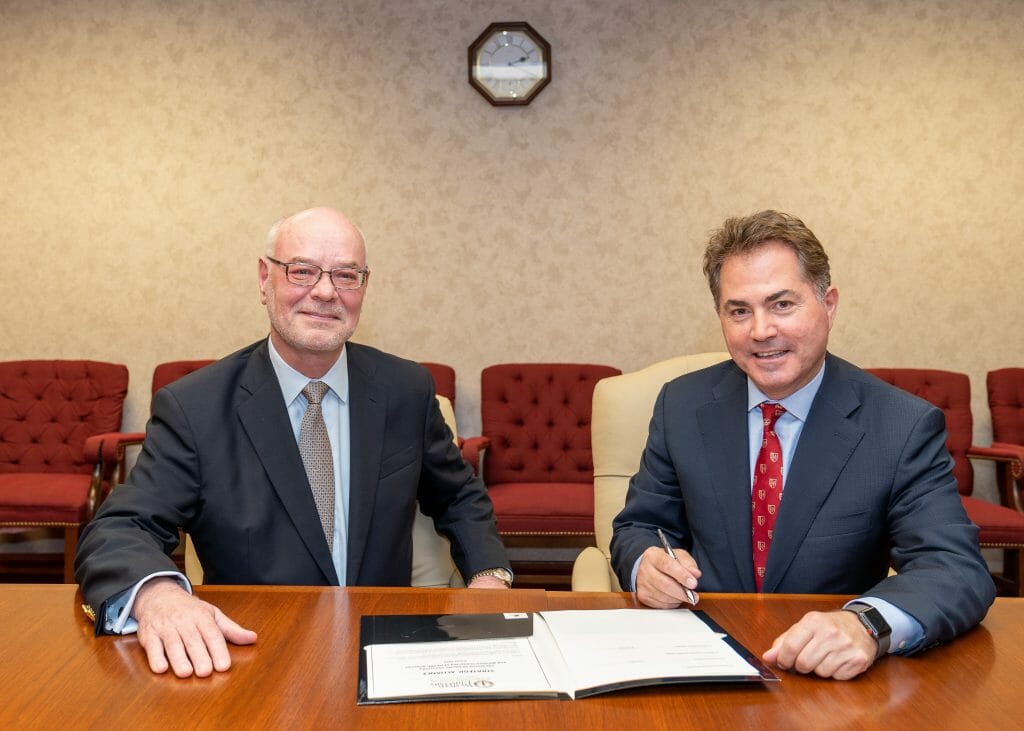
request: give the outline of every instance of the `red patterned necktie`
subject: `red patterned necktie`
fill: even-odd
[[[775,431],[775,425],[778,419],[787,410],[778,403],[762,402],[760,406],[763,420],[763,435],[762,444],[756,461],[752,489],[752,532],[753,562],[757,592],[761,592],[769,548],[771,543],[783,485],[782,472],[782,451],[780,441]]]

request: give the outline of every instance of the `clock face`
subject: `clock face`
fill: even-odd
[[[550,80],[550,45],[526,23],[501,23],[492,25],[469,47],[470,83],[494,105],[528,104]]]

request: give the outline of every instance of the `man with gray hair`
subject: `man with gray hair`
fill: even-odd
[[[344,215],[330,208],[313,208],[274,224],[266,254],[258,262],[259,291],[270,320],[269,336],[158,391],[141,454],[126,484],[117,487],[82,534],[75,569],[86,601],[96,610],[96,633],[125,633],[137,630],[152,671],[204,676],[231,666],[226,642],[250,645],[257,637],[196,596],[169,556],[178,543],[179,528],[191,534],[207,581],[214,584],[410,585],[413,525],[417,503],[451,542],[453,558],[471,588],[509,588],[512,577],[485,487],[458,453],[435,399],[433,380],[423,366],[350,341],[358,323],[370,275],[364,236]]]
[[[826,351],[838,304],[838,291],[831,283],[828,258],[817,238],[798,218],[770,210],[727,220],[706,245],[704,267],[731,360],[668,382],[657,399],[640,468],[630,483],[624,508],[615,520],[611,559],[622,585],[633,588],[642,604],[660,608],[677,607],[696,591],[855,594],[858,598],[831,612],[811,612],[776,639],[763,659],[783,669],[846,680],[860,674],[886,653],[912,654],[953,638],[982,620],[996,593],[978,546],[977,529],[963,511],[945,442],[944,417],[939,409],[872,376]],[[887,577],[890,564],[899,573]]]

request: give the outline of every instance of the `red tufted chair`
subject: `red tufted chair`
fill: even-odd
[[[126,469],[126,451],[128,447],[142,444],[145,436],[144,432],[121,432],[112,430],[105,433],[94,435],[87,440],[85,450],[87,458],[91,457],[96,460],[99,469],[114,473],[114,484],[119,484],[124,481]],[[151,386],[151,394],[154,394],[161,388],[196,370],[213,362],[212,359],[175,361],[158,364],[154,370]]]
[[[1024,368],[1005,368],[991,371],[987,375],[987,387],[993,434],[993,446],[1014,455],[1014,459],[1006,463],[997,463],[997,470],[1003,503],[1024,512]]]
[[[80,527],[91,519],[95,509],[109,488],[108,476],[94,466],[94,460],[86,459],[82,449],[89,435],[120,428],[129,375],[125,365],[90,361],[36,360],[0,363],[0,527],[61,527],[64,532],[64,582],[73,583],[73,564]]]
[[[494,505],[499,533],[509,546],[584,546],[593,544],[593,471],[590,424],[594,386],[600,379],[621,374],[621,370],[603,365],[534,363],[493,365],[484,369],[481,375],[482,438],[466,439],[466,455],[479,471],[481,458],[473,451],[478,442],[488,443],[481,472]]]
[[[965,509],[969,517],[980,528],[979,543],[982,548],[998,548],[1004,550],[1004,566],[1002,576],[993,576],[1001,593],[1020,596],[1024,580],[1024,515],[1012,509],[973,497],[973,469],[971,459],[993,460],[998,464],[1012,460],[1014,456],[996,447],[984,448],[972,446],[973,432],[969,378],[966,374],[940,370],[918,369],[867,369],[872,373],[887,382],[922,398],[943,410],[947,429],[947,446],[954,460],[954,473]]]

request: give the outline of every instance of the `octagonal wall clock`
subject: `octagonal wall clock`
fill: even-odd
[[[469,83],[494,106],[528,105],[551,80],[551,45],[526,22],[500,22],[492,23],[468,48]]]

